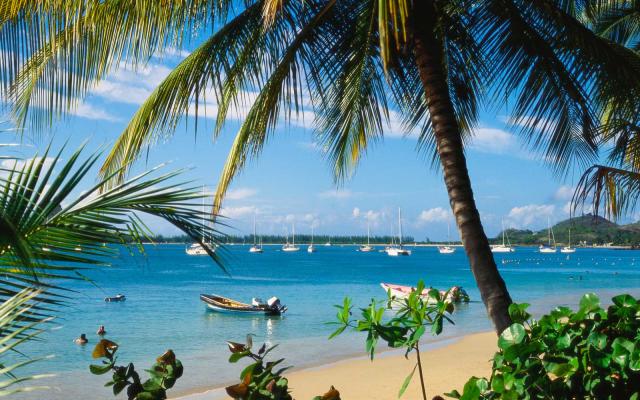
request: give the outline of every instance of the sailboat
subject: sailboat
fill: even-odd
[[[249,252],[252,253],[263,253],[262,243],[258,244],[257,242],[256,227],[256,219],[254,214],[253,227],[253,237],[254,241],[252,246],[250,247]]]
[[[289,252],[296,252],[300,250],[300,248],[295,245],[295,225],[292,225],[292,244],[288,243],[288,239],[287,238],[287,243],[282,247],[282,251]]]
[[[313,253],[316,251],[314,245],[313,246],[314,229],[312,225],[311,230],[311,240],[310,244],[307,248],[307,252],[309,253]]]
[[[506,232],[504,226],[504,222],[502,219],[501,223],[502,229],[502,244],[500,245],[493,245],[490,250],[494,253],[504,253],[513,252],[516,250],[511,245],[506,243],[505,238],[506,240]]]
[[[359,251],[362,252],[370,252],[374,251],[374,249],[370,244],[370,224],[368,220],[367,223],[367,243],[366,245],[362,245],[359,247]]]
[[[406,249],[402,245],[402,230],[401,215],[401,211],[398,207],[398,214],[399,236],[399,241],[397,246],[391,246],[386,249],[386,253],[390,256],[407,256],[411,255],[411,251]]]
[[[185,249],[186,255],[208,255],[206,249],[199,243],[195,242]],[[202,210],[202,243],[205,243],[204,228],[205,223],[204,219],[205,207],[205,198],[204,194],[205,192],[205,188],[203,184]],[[209,246],[210,250],[215,252],[215,247]]]
[[[448,231],[447,238],[448,244],[444,246],[438,246],[438,250],[440,254],[451,254],[455,252],[455,248],[450,245],[451,244],[450,239],[450,224],[448,221]]]
[[[542,245],[539,246],[539,252],[542,253],[556,253],[557,251],[556,245],[555,242],[555,238],[553,235],[553,231],[550,224],[550,220],[548,218],[548,246]],[[552,243],[552,237],[553,239],[553,246]]]
[[[577,250],[575,248],[571,246],[571,230],[570,228],[568,234],[569,234],[568,245],[569,246],[562,247],[560,251],[562,252],[560,253],[573,253]]]

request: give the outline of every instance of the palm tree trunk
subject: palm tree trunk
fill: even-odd
[[[428,103],[430,118],[435,135],[437,148],[452,209],[465,251],[470,262],[470,266],[489,316],[498,335],[512,323],[508,313],[508,307],[512,302],[504,281],[500,275],[496,265],[476,207],[465,158],[460,128],[457,122],[455,111],[449,92],[443,54],[444,49],[434,30],[436,11],[432,0],[419,0],[414,3],[413,15],[415,23],[412,30],[413,38],[413,49],[417,65]]]

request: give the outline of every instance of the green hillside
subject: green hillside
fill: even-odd
[[[600,245],[610,243],[617,245],[627,245],[636,246],[640,245],[640,222],[626,225],[619,225],[599,216],[595,216],[591,214],[573,218],[560,222],[553,226],[553,231],[558,245],[567,245],[569,237],[569,228],[571,231],[571,241],[573,245],[578,245],[584,241],[589,246],[595,244]],[[536,231],[512,229],[507,229],[506,234],[512,244],[532,245],[547,244],[547,229]],[[492,243],[498,243],[502,241],[502,232],[500,232],[497,237],[492,240]]]

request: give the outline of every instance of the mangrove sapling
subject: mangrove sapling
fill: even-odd
[[[163,400],[167,399],[166,391],[173,387],[175,383],[183,374],[183,366],[176,357],[172,350],[167,350],[164,354],[157,358],[156,362],[148,371],[150,378],[142,382],[132,362],[125,366],[116,366],[118,345],[110,340],[102,339],[96,346],[92,354],[93,358],[102,360],[102,365],[90,365],[90,372],[96,375],[101,375],[113,370],[112,380],[106,383],[105,386],[112,386],[115,397],[126,388],[127,400]]]
[[[330,339],[344,332],[348,327],[356,331],[367,333],[366,350],[373,361],[376,347],[379,340],[384,340],[391,348],[404,348],[406,359],[412,351],[416,353],[416,363],[412,371],[405,379],[398,393],[398,397],[403,396],[417,369],[419,374],[423,399],[427,400],[426,390],[420,352],[420,339],[426,332],[428,326],[432,334],[439,335],[443,329],[443,321],[453,322],[447,315],[452,314],[454,307],[448,296],[449,292],[441,293],[436,289],[429,289],[426,298],[423,294],[425,286],[423,281],[419,281],[416,289],[405,298],[398,298],[387,292],[388,298],[383,301],[372,299],[368,307],[361,309],[362,319],[351,320],[352,306],[350,297],[345,298],[343,305],[338,305],[337,322],[332,323],[340,326],[330,335]],[[393,317],[388,320],[383,320],[386,311],[393,312]]]
[[[240,377],[240,383],[226,387],[227,394],[234,399],[239,400],[293,400],[288,388],[288,380],[281,374],[292,367],[290,366],[273,370],[283,362],[285,358],[281,358],[274,361],[265,361],[265,357],[278,345],[268,347],[264,343],[255,354],[252,350],[253,344],[251,335],[247,335],[246,344],[227,342],[231,355],[229,359],[229,363],[235,363],[242,359],[249,359],[254,361],[242,370]],[[328,392],[321,396],[317,396],[312,400],[340,400],[340,393],[332,385]]]

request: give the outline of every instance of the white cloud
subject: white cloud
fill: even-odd
[[[354,218],[358,218],[360,216],[361,212],[359,208],[357,207],[355,207],[352,212],[352,214]]]
[[[166,49],[165,48],[163,56],[164,55],[171,57],[185,58],[191,54],[189,51],[183,49],[179,49],[174,47],[170,47]]]
[[[80,103],[76,108],[70,111],[70,114],[83,118],[94,120],[113,121],[119,121],[119,118],[107,112],[107,111],[90,104],[91,103]]]
[[[223,207],[220,212],[221,215],[227,218],[236,219],[244,217],[255,214],[257,210],[254,206],[242,206],[238,207]]]
[[[522,228],[529,227],[534,223],[538,226],[542,226],[546,225],[547,219],[554,215],[555,205],[544,204],[540,205],[536,204],[530,204],[525,206],[515,207],[511,209],[505,222],[508,227]]]
[[[516,138],[511,134],[505,130],[494,128],[481,127],[474,130],[470,145],[471,148],[478,151],[489,153],[503,154],[512,151],[517,151],[518,149]]]
[[[555,200],[562,201],[567,201],[572,199],[575,189],[574,187],[566,185],[563,185],[558,188],[553,196]]]
[[[341,199],[345,199],[353,197],[354,193],[347,189],[343,189],[345,190],[330,190],[319,193],[319,196],[325,198]]]
[[[241,200],[246,199],[252,197],[258,192],[256,189],[250,188],[236,188],[238,189],[229,190],[226,196],[225,195],[226,199],[231,200]]]
[[[428,210],[424,210],[419,214],[418,218],[418,222],[422,223],[445,222],[451,218],[451,212],[441,207],[435,207],[437,208],[432,208]]]

